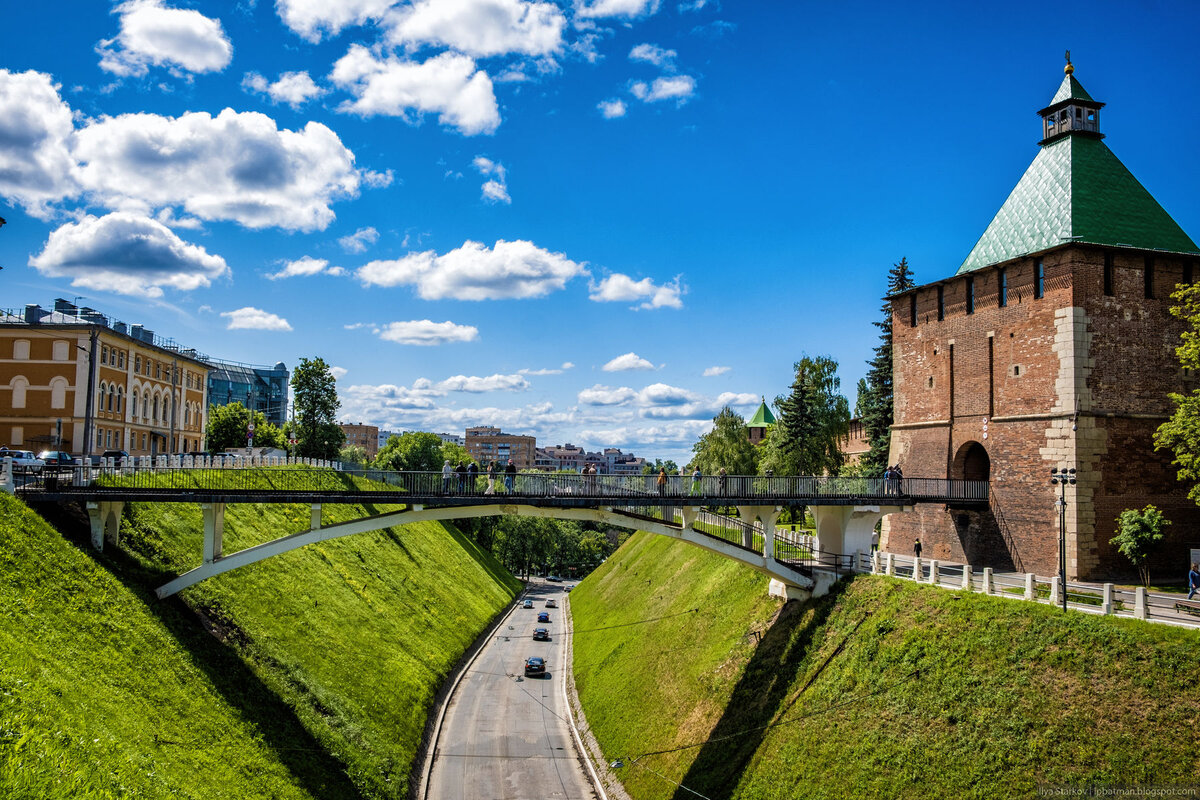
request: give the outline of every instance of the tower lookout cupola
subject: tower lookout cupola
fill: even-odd
[[[1044,146],[1072,133],[1098,138],[1104,138],[1100,132],[1099,119],[1099,111],[1105,104],[1092,99],[1073,75],[1074,68],[1070,61],[1070,51],[1066,51],[1067,64],[1064,69],[1065,76],[1058,90],[1049,105],[1038,112],[1043,121],[1043,139],[1038,143]]]

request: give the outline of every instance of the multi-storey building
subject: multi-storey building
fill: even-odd
[[[503,433],[500,428],[491,426],[478,426],[465,429],[465,447],[470,455],[480,463],[485,464],[494,461],[501,465],[506,465],[511,458],[518,469],[533,469],[535,464],[536,450],[536,441],[534,436],[511,435]]]
[[[1048,574],[1057,572],[1061,518],[1069,578],[1094,579],[1130,573],[1130,564],[1110,543],[1120,511],[1156,504],[1173,523],[1155,566],[1182,574],[1199,536],[1200,512],[1176,478],[1170,453],[1154,450],[1153,433],[1174,410],[1167,393],[1193,390],[1197,377],[1181,369],[1175,355],[1183,325],[1168,312],[1176,285],[1192,283],[1200,271],[1200,249],[1101,140],[1100,103],[1088,96],[1068,65],[1066,78],[1043,110],[1039,153],[955,275],[892,297],[895,411],[890,455],[908,477],[990,479],[992,497],[988,511],[926,506],[887,518],[886,547],[908,552],[919,535],[925,556]],[[1077,484],[1065,489],[1066,508],[1060,519],[1061,485],[1051,485],[1051,471],[1074,468]]]
[[[359,446],[363,448],[369,458],[374,458],[379,452],[380,431],[378,427],[360,423],[340,423],[339,426],[345,434],[346,438],[345,446]]]
[[[52,311],[30,304],[22,310],[0,311],[0,442],[16,447],[60,449],[81,455],[116,448],[137,456],[202,450],[207,407],[206,391],[208,366],[202,355],[159,337],[140,325],[129,325],[58,298]]]
[[[224,405],[240,401],[245,407],[263,414],[267,421],[279,427],[283,426],[287,420],[289,373],[284,362],[278,362],[272,367],[261,366],[209,359],[208,392],[209,402],[214,405]]]

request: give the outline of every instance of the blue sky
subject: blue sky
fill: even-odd
[[[1098,2],[1060,8],[1022,1],[975,9],[961,3],[751,3],[649,0],[279,0],[10,3],[0,35],[0,154],[0,307],[70,298],[223,359],[267,364],[320,355],[336,368],[343,418],[392,428],[461,432],[469,424],[495,424],[539,439],[682,459],[725,402],[748,417],[759,399],[786,392],[793,362],[805,354],[834,356],[850,401],[878,335],[874,327],[888,266],[905,255],[922,283],[952,275],[1037,152],[1040,109],[1062,81],[1063,50],[1071,48],[1078,80],[1106,106],[1101,120],[1110,147],[1193,238],[1200,237],[1200,103],[1199,6],[1192,2]]]

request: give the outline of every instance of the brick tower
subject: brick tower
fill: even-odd
[[[1200,512],[1175,477],[1170,454],[1153,450],[1153,432],[1174,410],[1166,394],[1195,388],[1195,376],[1182,372],[1173,354],[1183,326],[1168,313],[1175,284],[1192,282],[1200,266],[1200,249],[1105,145],[1098,103],[1080,85],[1069,62],[1061,86],[1041,115],[1042,136],[1036,157],[953,277],[921,286],[893,297],[895,412],[890,458],[910,477],[990,478],[992,506],[986,512],[926,507],[888,519],[884,545],[895,552],[910,552],[913,538],[921,537],[925,556],[1048,575],[1058,573],[1059,533],[1058,491],[1049,481],[1051,468],[1076,468],[1078,483],[1066,489],[1066,552],[1068,578],[1095,579],[1130,574],[1130,564],[1109,545],[1119,511],[1154,503],[1174,522],[1154,569],[1186,570],[1189,547],[1200,547]]]

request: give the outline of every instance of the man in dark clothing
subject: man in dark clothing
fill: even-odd
[[[467,469],[461,460],[454,471],[455,471],[458,477],[458,491],[461,495],[465,490]]]
[[[476,493],[478,472],[478,465],[472,460],[467,467],[467,487],[468,493],[472,494]]]
[[[918,537],[914,542],[914,552],[916,557],[920,559],[922,552],[922,545]]]
[[[514,490],[514,482],[517,470],[512,459],[509,459],[505,469],[505,486],[508,493],[512,493]]]

